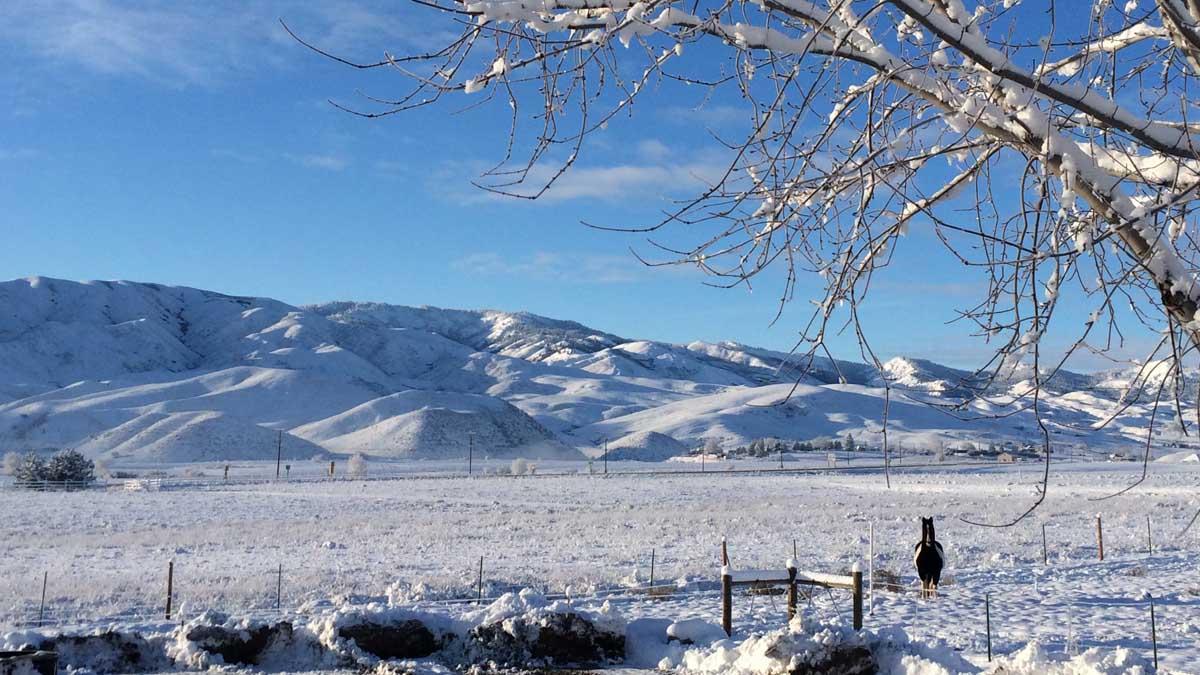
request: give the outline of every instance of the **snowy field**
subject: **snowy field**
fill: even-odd
[[[881,473],[825,474],[588,475],[584,464],[573,475],[272,483],[151,491],[44,493],[1,490],[0,633],[20,629],[37,616],[43,573],[47,573],[47,615],[53,624],[94,626],[147,621],[162,611],[167,561],[174,561],[176,602],[186,618],[212,608],[236,615],[271,614],[281,565],[283,611],[371,601],[430,608],[473,596],[481,555],[485,597],[527,587],[549,594],[566,593],[582,606],[599,604],[588,596],[609,593],[611,606],[627,619],[702,619],[718,623],[720,604],[715,588],[721,537],[727,537],[733,568],[783,568],[795,540],[801,569],[842,573],[859,561],[868,569],[869,530],[875,530],[875,570],[899,574],[900,589],[876,590],[868,629],[902,628],[916,640],[945,643],[978,665],[985,664],[984,597],[990,595],[994,652],[1009,655],[1035,640],[1049,653],[1126,648],[1139,658],[1150,659],[1149,595],[1155,598],[1160,664],[1177,672],[1200,672],[1200,525],[1180,536],[1200,506],[1200,465],[1155,463],[1149,481],[1125,496],[1095,502],[1137,478],[1140,465],[1099,463],[1057,466],[1047,501],[1033,517],[1010,529],[970,526],[958,518],[998,522],[1014,517],[1034,499],[1038,465],[910,468],[894,473],[890,490]],[[918,516],[934,516],[948,560],[940,599],[920,601],[910,555],[919,535]],[[783,627],[782,599],[739,597],[735,601],[735,638]],[[821,592],[805,612],[818,621],[849,617],[849,595]],[[653,549],[656,583],[673,583],[680,593],[662,598],[612,590],[646,586]],[[1105,561],[1097,561],[1095,515],[1103,515]],[[1042,565],[1042,524],[1046,525],[1050,564]],[[661,654],[650,654],[633,665],[654,666]],[[1147,551],[1147,516],[1155,547]]]

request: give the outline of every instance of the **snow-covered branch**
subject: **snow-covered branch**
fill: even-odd
[[[726,162],[692,183],[664,187],[675,200],[660,220],[627,229],[647,235],[660,264],[696,265],[719,287],[781,282],[780,311],[793,298],[802,275],[817,275],[822,287],[796,349],[818,354],[841,316],[853,323],[913,227],[930,232],[986,289],[959,315],[996,349],[988,373],[1035,356],[1045,335],[1060,328],[1055,318],[1064,293],[1095,308],[1064,356],[1043,361],[1060,367],[1074,349],[1103,353],[1121,345],[1121,316],[1183,336],[1181,351],[1200,345],[1198,247],[1194,237],[1200,170],[1197,90],[1200,85],[1200,0],[1157,0],[1152,10],[1130,13],[1108,0],[1081,5],[1043,0],[864,0],[464,0],[436,6],[421,0],[432,22],[461,26],[461,36],[440,50],[384,60],[412,85],[389,102],[367,98],[361,114],[382,115],[450,100],[481,106],[500,98],[508,124],[496,131],[505,148],[503,161],[481,179],[487,189],[534,199],[553,189],[588,150],[585,140],[616,122],[637,134],[654,135],[653,121],[637,112],[648,98],[701,98],[744,109],[744,126],[715,135]]]

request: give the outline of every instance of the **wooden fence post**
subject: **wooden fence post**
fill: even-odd
[[[1153,660],[1156,672],[1158,668],[1157,638],[1156,633],[1156,627],[1154,605],[1154,600],[1152,595],[1148,595],[1150,606],[1150,612],[1152,636]]]
[[[41,602],[39,610],[39,614],[38,627],[44,625],[44,615],[45,601],[48,577],[48,571],[44,571],[42,592],[41,597]]]
[[[858,563],[855,563],[852,569],[853,587],[853,625],[855,630],[861,630],[863,625],[863,594],[862,573]]]
[[[173,592],[173,561],[169,561],[168,565],[167,588],[165,614],[165,619],[171,620]]]
[[[789,623],[793,620],[797,612],[798,597],[797,582],[796,584],[797,572],[795,560],[789,560],[788,570],[789,578],[787,601],[787,611]]]
[[[1097,514],[1096,519],[1096,528],[1098,548],[1098,557],[1100,561],[1104,560],[1103,532],[1102,527],[1102,518],[1100,514]]]
[[[721,584],[722,600],[722,627],[728,636],[732,636],[732,577],[727,565],[722,568]]]
[[[869,526],[869,568],[868,572],[869,606],[868,613],[873,615],[874,595],[874,567],[875,555],[874,532],[874,522],[872,521]]]
[[[330,478],[334,478],[335,468],[335,460],[331,460],[330,463],[329,470],[329,474]]]
[[[1046,524],[1042,522],[1041,528],[1042,532],[1043,554],[1043,566],[1048,565],[1048,551],[1046,529]]]
[[[484,601],[484,556],[479,556],[479,579],[475,584],[475,604],[482,604]]]
[[[650,576],[649,585],[652,589],[654,585],[655,573],[655,556],[656,552],[654,548],[652,548],[652,553],[650,571]]]
[[[987,647],[987,659],[990,663],[992,659],[992,647],[990,621],[990,594],[985,594],[985,623]]]
[[[1147,541],[1148,547],[1148,555],[1153,557],[1153,547],[1151,525],[1151,519],[1150,515],[1147,515],[1146,518]]]
[[[282,577],[282,564],[280,563],[278,568],[277,577],[277,598],[276,607],[277,613],[281,608],[281,599]]]

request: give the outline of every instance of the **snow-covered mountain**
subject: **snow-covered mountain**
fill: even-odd
[[[0,447],[1,451],[71,447],[118,461],[177,461],[274,457],[281,431],[285,455],[298,458],[328,452],[423,458],[463,455],[469,441],[488,456],[581,457],[607,439],[631,456],[658,459],[713,438],[732,445],[763,437],[803,440],[847,434],[869,439],[882,428],[884,381],[893,385],[888,421],[891,434],[915,442],[1032,440],[1039,432],[1030,411],[979,421],[1007,404],[1003,396],[949,414],[928,403],[951,404],[981,382],[970,373],[926,361],[897,357],[878,371],[864,364],[824,359],[801,362],[787,354],[730,343],[673,344],[624,338],[575,323],[528,314],[345,302],[299,307],[265,298],[231,296],[197,289],[130,282],[76,282],[37,277],[0,283]],[[1130,378],[1126,372],[1058,375],[1041,411],[1059,440],[1105,447],[1124,445],[1145,426],[1148,411],[1136,405],[1103,431],[1090,428],[1114,406],[1110,388]]]

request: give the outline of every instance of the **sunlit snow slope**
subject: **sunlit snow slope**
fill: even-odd
[[[630,458],[660,460],[716,438],[727,445],[762,437],[802,440],[851,434],[870,443],[882,429],[884,376],[893,386],[888,424],[895,438],[927,445],[952,440],[1032,442],[1040,433],[1030,412],[977,422],[997,409],[980,405],[949,415],[927,403],[952,403],[980,382],[968,373],[927,361],[899,358],[886,362],[882,375],[862,364],[824,359],[801,363],[785,354],[732,343],[678,345],[624,338],[575,323],[528,314],[341,302],[300,308],[267,298],[237,297],[197,289],[130,282],[75,282],[37,277],[0,283],[0,450],[48,450],[69,447],[120,462],[274,458],[280,430],[286,456],[362,452],[375,456],[430,458],[462,455],[468,441],[490,456],[579,458],[606,440]],[[1114,389],[1129,373],[1113,372],[1090,376],[1064,373],[1054,379],[1042,413],[1057,441],[1106,448],[1131,445],[1148,420],[1148,408],[1135,405],[1105,430],[1091,428],[1114,407]],[[1004,393],[1021,383],[1012,378],[1001,383],[994,406],[1005,406]]]

